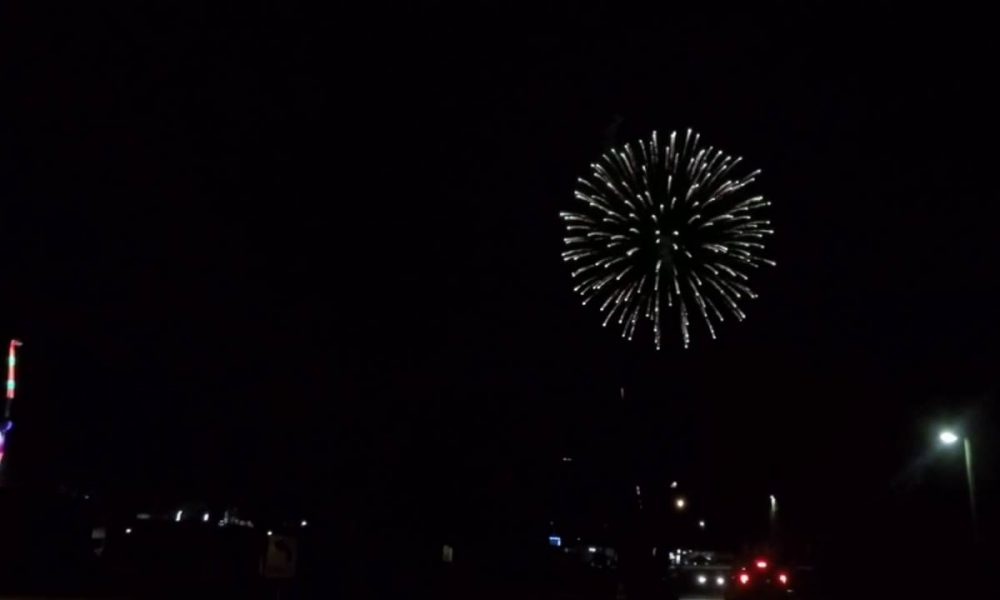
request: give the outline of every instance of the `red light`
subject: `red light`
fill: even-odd
[[[741,585],[748,585],[750,581],[750,576],[746,573],[741,573],[738,578],[739,581]]]
[[[778,577],[779,582],[783,585],[787,585],[789,580],[788,575],[784,573],[780,573]]]
[[[768,562],[764,559],[757,559],[755,562],[755,566],[760,570],[766,570],[768,567]]]

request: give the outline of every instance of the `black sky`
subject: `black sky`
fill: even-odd
[[[546,477],[546,463],[566,454],[583,457],[609,482],[686,475],[706,487],[780,489],[814,499],[847,491],[828,476],[852,468],[852,488],[882,489],[924,445],[931,418],[977,410],[982,431],[996,431],[991,411],[997,380],[996,100],[991,78],[996,39],[970,15],[910,14],[879,3],[855,14],[828,2],[779,3],[763,11],[583,9],[566,2],[522,12],[498,3],[322,13],[282,3],[236,3],[224,9],[175,4],[12,4],[3,9],[0,234],[5,266],[0,302],[0,335],[23,338],[21,398],[17,406],[20,471],[43,480],[69,480],[117,494],[231,497],[378,507],[393,515],[488,495],[493,488],[515,497]],[[574,180],[607,143],[688,126],[764,170],[760,189],[775,202],[777,269],[761,277],[747,323],[726,327],[715,344],[700,336],[689,351],[622,344],[573,298],[560,252],[558,212],[569,201]]]

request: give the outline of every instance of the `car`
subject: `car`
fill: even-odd
[[[685,594],[720,596],[730,582],[730,574],[733,557],[727,553],[705,550],[679,550],[669,553],[670,562],[669,577],[674,588]]]
[[[728,583],[725,587],[725,600],[762,600],[794,597],[794,591],[792,577],[792,570],[788,567],[775,564],[771,559],[765,556],[759,556],[754,559],[735,565],[730,574]]]
[[[695,592],[716,593],[724,590],[727,586],[731,585],[727,570],[724,568],[720,568],[706,567],[708,568],[694,569],[690,571],[690,584],[688,589]]]

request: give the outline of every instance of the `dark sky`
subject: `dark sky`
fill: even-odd
[[[924,450],[933,418],[976,414],[982,438],[992,433],[1000,331],[995,295],[1000,244],[997,239],[995,37],[972,16],[911,14],[876,3],[859,13],[845,13],[833,2],[778,3],[765,11],[585,9],[566,2],[525,12],[494,3],[318,13],[283,3],[250,2],[214,9],[176,3],[68,3],[57,7],[25,2],[3,8],[0,152],[0,237],[6,270],[0,294],[0,335],[24,339],[17,436],[10,458],[25,477],[90,485],[113,494],[169,495],[378,507],[388,514],[532,489],[559,455],[577,455],[609,489],[629,479],[686,476],[705,489],[780,489],[826,507],[831,495],[880,490]],[[568,205],[574,180],[607,143],[686,127],[764,170],[759,189],[774,201],[776,269],[759,278],[747,323],[725,326],[717,343],[698,337],[690,350],[621,342],[573,297],[560,254],[558,211]]]

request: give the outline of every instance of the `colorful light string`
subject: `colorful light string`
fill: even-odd
[[[12,422],[10,418],[11,405],[15,396],[16,384],[16,348],[23,344],[19,340],[13,339],[9,341],[8,352],[8,368],[6,388],[6,400],[3,420],[0,424],[0,464],[2,464],[4,458],[6,437],[12,426]]]

